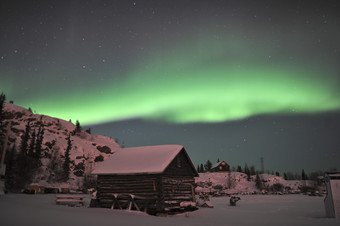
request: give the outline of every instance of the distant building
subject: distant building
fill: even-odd
[[[230,170],[230,166],[224,161],[221,161],[213,165],[210,171],[213,172],[225,172]]]
[[[111,208],[115,203],[119,207],[124,206],[124,199],[120,204],[119,197],[123,198],[129,196],[128,201],[133,198],[139,209],[146,211],[151,214],[181,210],[189,203],[195,201],[195,182],[194,177],[199,176],[187,153],[183,146],[179,145],[160,145],[158,146],[148,146],[140,147],[122,148],[115,152],[106,160],[95,168],[92,174],[98,175],[97,182],[97,201],[100,207]]]

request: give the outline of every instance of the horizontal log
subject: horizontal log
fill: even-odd
[[[133,195],[145,197],[149,197],[151,198],[158,197],[158,193],[144,193],[141,192],[137,193],[133,194]],[[99,193],[98,196],[99,198],[106,197],[114,199],[113,198],[113,196],[116,194],[127,194],[124,192],[120,192],[122,193],[105,193],[103,194]]]
[[[154,183],[145,183],[147,182],[140,183],[129,182],[125,183],[97,183],[98,186],[153,186]]]
[[[100,189],[134,189],[138,190],[145,189],[149,190],[150,189],[154,190],[154,186],[152,185],[145,185],[135,186],[137,185],[132,186],[126,185],[127,186],[113,185],[105,185],[107,186],[98,185],[97,188]]]
[[[169,195],[165,195],[164,198],[164,200],[192,200],[193,198],[193,197],[188,195],[186,196],[179,196]]]
[[[159,178],[155,177],[140,177],[142,176],[136,177],[138,176],[132,177],[124,177],[113,176],[109,177],[98,177],[98,180],[101,181],[143,181],[141,180],[148,181],[156,180]]]
[[[133,181],[137,182],[139,181],[143,181],[150,182],[158,180],[155,178],[151,179],[153,178],[141,178],[125,179],[117,178],[105,179],[99,178],[98,181],[107,182],[115,182],[119,183],[120,182],[124,183]]]
[[[182,191],[180,192],[165,192],[162,194],[167,195],[177,195],[175,196],[180,195],[191,195],[192,197],[192,192]]]
[[[169,181],[171,180],[176,181],[191,182],[196,180],[194,178],[190,178],[176,177],[162,177],[163,182],[165,180]]]
[[[138,189],[140,190],[134,189],[108,189],[104,190],[100,190],[99,193],[100,194],[111,193],[115,194],[118,193],[122,194],[126,193],[131,194],[136,194],[134,195],[141,193],[149,194],[153,193],[158,194],[158,191],[154,191],[153,189]]]
[[[163,189],[171,189],[175,188],[185,190],[191,190],[192,188],[192,186],[188,186],[174,185],[163,185]]]

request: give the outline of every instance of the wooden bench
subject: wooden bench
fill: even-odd
[[[84,206],[84,196],[80,195],[57,195],[56,198],[56,204],[59,205],[77,206]]]

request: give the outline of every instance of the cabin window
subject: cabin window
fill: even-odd
[[[181,166],[181,161],[179,157],[176,158],[177,163],[177,167],[180,168]]]
[[[219,166],[219,170],[222,170],[222,166]]]
[[[224,162],[220,163],[224,166],[227,164]]]

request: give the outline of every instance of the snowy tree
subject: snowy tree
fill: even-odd
[[[228,176],[227,183],[228,189],[231,189],[235,187],[235,178],[232,176],[231,171],[228,171]]]
[[[6,154],[6,170],[5,181],[6,185],[5,187],[10,190],[14,188],[15,188],[16,167],[15,154],[16,156],[16,149],[15,142],[12,146],[11,151],[10,150],[8,154]]]
[[[305,172],[303,168],[302,171],[301,176],[302,180],[307,180],[307,174],[306,176]]]
[[[248,167],[247,163],[245,163],[244,172],[246,175],[247,173],[247,180],[250,181],[250,171]]]
[[[61,157],[60,153],[59,146],[53,146],[52,149],[51,158],[49,163],[47,167],[49,174],[48,181],[51,182],[59,182],[63,181],[63,171],[62,167],[60,163],[61,161]]]
[[[250,169],[250,175],[256,175],[255,167],[253,166],[251,166]]]
[[[210,171],[212,166],[212,162],[211,164],[210,160],[207,160],[206,164],[204,166],[206,171]]]
[[[200,165],[200,172],[203,173],[204,171],[204,167],[202,163]]]
[[[97,187],[96,186],[96,178],[93,174],[92,176],[91,174],[93,167],[93,155],[92,157],[89,153],[85,159],[84,166],[85,167],[84,171],[83,184],[83,189],[88,189]]]
[[[17,160],[18,167],[16,180],[16,184],[19,188],[23,188],[30,180],[32,175],[31,176],[30,158],[29,160],[28,149],[28,142],[30,137],[29,132],[30,134],[30,125],[29,121],[26,125],[25,132],[21,140],[20,148]]]
[[[69,136],[67,138],[67,147],[65,153],[65,157],[63,165],[63,181],[65,181],[65,182],[69,179],[70,169],[70,161],[71,163],[70,156],[70,151],[72,147],[71,139],[70,138],[70,133]]]
[[[76,125],[76,131],[77,133],[81,131],[82,129],[78,120],[77,119],[76,123],[75,127]]]
[[[263,185],[260,177],[258,173],[256,173],[255,183],[255,187],[260,190],[264,189],[263,188]]]
[[[42,145],[44,137],[44,125],[41,125],[38,130],[37,136],[36,139],[35,156],[35,157],[38,161],[38,165],[41,166],[42,149]]]
[[[29,133],[30,135],[30,123],[29,121],[26,125],[25,130],[25,132],[21,140],[20,151],[24,153],[26,156],[28,153],[28,142],[30,137]]]
[[[242,172],[242,168],[239,164],[237,167],[237,172]]]
[[[36,133],[34,129],[32,135],[31,133],[31,138],[29,147],[28,152],[28,156],[31,158],[33,158],[35,154],[35,149],[36,145],[35,147],[36,139]]]
[[[0,147],[2,151],[2,148],[3,144],[6,131],[4,123],[4,112],[3,108],[4,110],[4,105],[6,97],[4,93],[1,93],[0,98]]]

